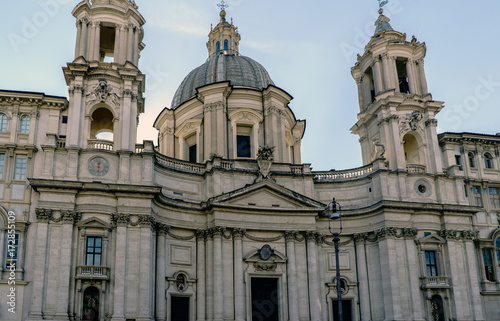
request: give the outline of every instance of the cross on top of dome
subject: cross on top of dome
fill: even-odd
[[[383,14],[383,7],[390,1],[388,0],[377,0],[379,3],[379,9],[378,13],[381,14]]]
[[[226,10],[229,6],[230,5],[226,4],[224,0],[222,0],[221,3],[217,4],[217,6],[221,8],[221,11],[225,11],[225,8]]]

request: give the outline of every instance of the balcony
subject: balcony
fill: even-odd
[[[421,289],[436,289],[451,288],[451,287],[448,283],[448,277],[440,276],[429,276],[427,277],[421,277],[422,283]]]
[[[112,151],[113,149],[113,145],[114,145],[112,141],[105,140],[89,139],[88,142],[88,148],[90,149],[105,150]]]
[[[110,270],[109,267],[101,266],[77,266],[76,280],[77,279],[98,280],[109,280],[109,274]]]
[[[408,173],[425,173],[426,171],[426,167],[425,165],[415,164],[407,164],[406,168]]]

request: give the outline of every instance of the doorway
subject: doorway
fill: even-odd
[[[352,301],[350,300],[342,300],[342,309],[343,321],[352,321]],[[338,302],[337,300],[333,300],[333,305],[332,303],[333,309],[333,316],[334,321],[338,321],[339,320],[338,315]]]
[[[95,321],[99,320],[99,303],[100,297],[99,290],[95,287],[89,287],[84,291],[83,300],[83,307],[82,320]]]
[[[180,297],[172,296],[171,299],[171,308],[170,306],[171,314],[171,321],[189,321],[189,304],[190,298],[188,297]]]
[[[278,280],[277,278],[252,278],[251,283],[252,316],[252,321],[279,321],[279,303]]]

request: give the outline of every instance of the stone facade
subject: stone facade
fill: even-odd
[[[331,232],[338,232],[339,221],[329,221],[324,209],[334,196],[342,208],[339,262],[344,305],[344,320],[500,320],[500,136],[469,133],[437,133],[435,115],[444,107],[442,102],[433,100],[427,88],[423,63],[426,45],[392,29],[387,18],[381,14],[376,23],[376,32],[351,71],[359,89],[360,113],[352,131],[360,137],[364,167],[349,170],[318,172],[300,161],[300,145],[306,121],[296,119],[288,104],[292,97],[274,84],[265,70],[250,58],[237,58],[240,36],[235,26],[227,22],[223,10],[219,24],[209,32],[209,59],[217,59],[216,80],[191,89],[185,80],[171,107],[160,114],[154,125],[159,131],[159,146],[147,141],[136,145],[137,116],[144,111],[144,76],[137,67],[145,22],[134,1],[81,1],[72,12],[78,21],[75,59],[63,69],[69,91],[68,99],[36,93],[0,91],[0,316],[1,320],[220,320],[333,320],[337,305],[335,249]],[[15,288],[15,314],[8,312],[9,306],[11,287]]]

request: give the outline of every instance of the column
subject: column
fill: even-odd
[[[397,57],[393,56],[389,56],[391,57],[388,57],[388,67],[389,71],[390,81],[393,84],[388,88],[395,88],[396,93],[400,92],[399,85],[398,73],[397,72],[396,63]]]
[[[132,47],[133,53],[133,62],[137,67],[138,65],[139,47],[139,28],[135,27],[137,28],[134,28],[134,36],[133,49]]]
[[[214,291],[214,321],[223,321],[223,280],[222,257],[222,236],[224,229],[220,227],[215,227],[213,230],[214,233],[213,238],[213,253],[214,263],[213,267]]]
[[[382,288],[385,316],[386,320],[400,320],[402,315],[401,311],[402,307],[400,303],[399,291],[399,282],[396,263],[397,259],[394,236],[387,235],[387,231],[383,229],[384,230],[379,231],[380,237],[378,246],[379,246],[382,280]]]
[[[212,142],[213,138],[212,131],[212,104],[205,104],[204,107],[204,133],[203,137],[204,141],[204,155],[201,161],[205,161],[205,160],[209,159],[211,153],[213,153],[212,148]],[[236,130],[236,126],[233,121],[232,124],[232,128],[234,132]],[[228,158],[234,158],[229,156],[228,154]],[[234,134],[233,137],[235,137]]]
[[[406,230],[405,234],[405,239],[408,262],[408,270],[410,286],[409,287],[413,320],[424,320],[424,310],[425,306],[422,300],[419,276],[422,275],[426,275],[424,268],[419,262],[425,262],[425,251],[419,251],[415,243],[415,238],[417,234],[417,230]]]
[[[226,139],[225,138],[227,134],[225,130],[224,129],[224,125],[226,121],[227,117],[224,117],[224,108],[225,110],[224,102],[218,102],[216,105],[216,125],[217,135],[216,142],[217,154],[220,155],[225,155],[226,153],[225,143]],[[254,141],[256,141],[255,138],[254,136]]]
[[[100,37],[101,23],[99,22],[94,22],[95,30],[95,34],[93,46],[92,48],[93,52],[93,60],[99,61],[101,60],[100,45]]]
[[[206,320],[213,320],[214,316],[214,248],[213,229],[208,230],[208,237],[206,245],[207,254],[206,257]]]
[[[206,320],[206,309],[205,305],[206,293],[205,259],[205,251],[206,231],[202,230],[196,231],[197,241],[197,261],[196,265],[197,269],[197,275],[196,298],[196,320],[201,321]]]
[[[376,95],[377,95],[384,91],[384,86],[382,76],[381,60],[379,56],[375,57],[374,75],[375,91]]]
[[[145,216],[146,220],[142,221],[140,225],[140,250],[139,254],[141,263],[139,267],[139,300],[138,305],[139,309],[139,320],[151,320],[154,313],[151,311],[152,301],[152,292],[154,288],[154,279],[152,273],[152,262],[153,264],[152,245],[153,235],[151,227],[151,221],[148,220],[151,216]]]
[[[127,224],[120,222],[116,228],[115,257],[115,266],[111,268],[115,270],[114,287],[115,288],[111,289],[114,293],[112,321],[123,321],[125,317],[124,313],[125,309],[125,299],[126,261],[127,239]]]
[[[362,81],[362,77],[356,79],[356,83],[358,91],[358,99],[360,112],[363,112],[366,108],[365,102],[364,101],[363,90]]]
[[[124,90],[123,97],[123,108],[121,108],[120,122],[121,126],[121,135],[120,140],[121,138],[120,146],[116,146],[117,144],[115,143],[115,150],[129,150],[129,141],[130,143],[129,137],[131,130],[130,125],[132,121],[131,119],[132,115],[131,116],[132,96],[133,94],[131,90]],[[135,151],[135,145],[134,148]]]
[[[295,238],[298,232],[292,231],[285,232],[286,248],[286,254],[288,259],[287,266],[288,299],[289,315],[289,321],[299,321],[299,303],[298,298],[297,275],[296,265],[295,246]]]
[[[476,264],[477,258],[475,248],[473,242],[474,241],[473,232],[463,232],[465,240],[464,238],[466,255],[465,264],[468,264],[468,280],[470,288],[470,295],[472,306],[472,319],[477,320],[485,320],[483,313],[481,298],[481,290],[479,286],[479,282],[478,277],[479,273],[477,269],[478,265]],[[492,253],[496,256],[495,252]]]
[[[115,25],[115,34],[114,53],[113,52],[114,59],[114,63],[119,63],[121,62],[120,57],[120,46],[121,28],[123,26],[119,25]]]
[[[420,83],[421,90],[421,94],[424,95],[428,93],[428,90],[426,77],[424,65],[424,61],[423,59],[419,59],[417,63],[418,67]]]
[[[360,312],[361,316],[361,320],[371,320],[370,299],[368,274],[366,258],[365,241],[367,234],[357,234],[354,235],[356,255],[356,268],[358,273],[359,295]]]
[[[79,56],[84,56],[82,57],[86,58],[87,42],[88,34],[88,22],[86,19],[82,19],[82,30],[80,39]]]
[[[370,105],[372,101],[371,96],[371,92],[369,76],[366,74],[364,74],[361,79],[362,84],[362,88],[363,94],[364,100],[363,98],[364,103],[363,110],[364,110]]]
[[[48,222],[52,212],[49,210],[37,210],[37,217],[36,238],[34,258],[34,264],[32,288],[32,295],[30,311],[28,315],[28,320],[41,320],[42,318],[43,299],[45,296],[45,292],[44,285],[45,281],[46,251],[51,250],[47,248],[48,228]]]
[[[87,61],[92,61],[96,59],[95,56],[95,46],[96,26],[96,22],[90,22],[89,25],[89,36],[87,42],[88,49]]]
[[[80,20],[76,21],[77,33],[75,47],[75,58],[77,58],[80,54],[80,46],[82,26],[81,26],[82,24]]]
[[[414,60],[410,59],[408,59],[406,64],[407,70],[407,74],[409,82],[410,92],[412,94],[420,94],[418,88],[417,83],[417,79],[415,73],[415,64]]]
[[[242,243],[242,239],[245,233],[245,230],[240,229],[236,229],[233,231],[234,245],[234,289],[235,299],[234,297],[235,305],[235,321],[242,321],[246,320],[245,299],[244,277],[243,270],[243,260]]]
[[[134,26],[131,24],[129,24],[128,27],[128,32],[127,51],[126,61],[132,62],[133,58],[133,51],[132,53],[133,45],[133,40]]]
[[[71,273],[71,263],[73,239],[73,217],[74,212],[69,211],[65,211],[60,215],[64,216],[62,230],[62,241],[60,244],[61,251],[60,255],[59,280],[57,298],[57,306],[56,317],[67,319],[68,315],[69,289]]]
[[[389,70],[390,70],[389,65],[391,61],[388,56],[387,53],[383,53],[385,54],[382,54],[382,64],[383,74],[384,86],[386,90],[388,90],[394,88],[394,87],[391,81],[391,76]]]
[[[317,232],[306,232],[307,246],[307,265],[309,284],[309,302],[310,316],[312,321],[317,321],[321,320],[321,306],[320,299],[318,293],[318,276],[317,257],[316,240]]]

